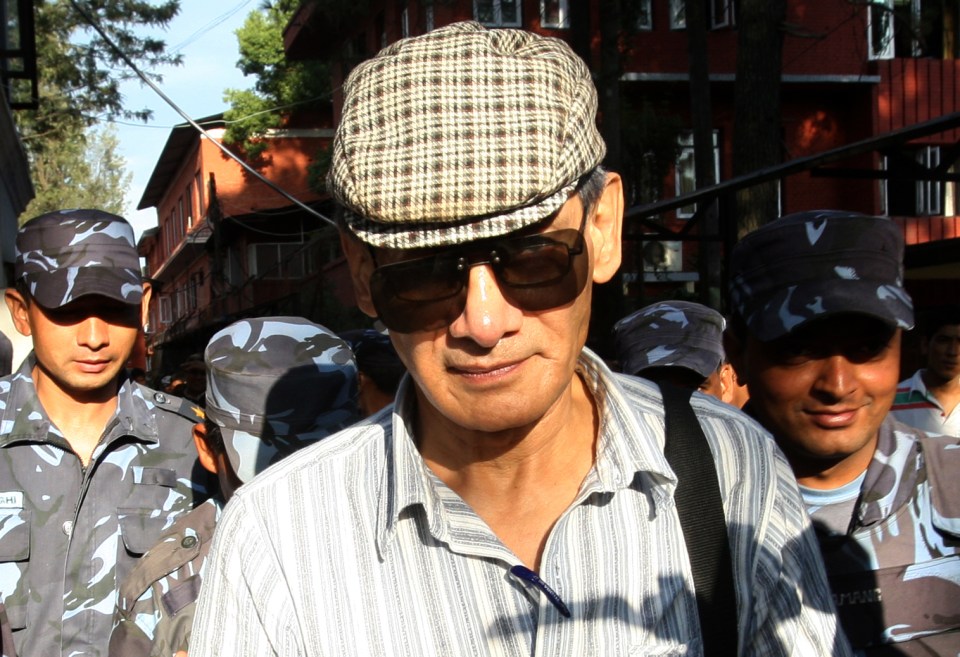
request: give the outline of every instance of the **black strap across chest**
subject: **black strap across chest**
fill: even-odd
[[[665,413],[665,456],[678,478],[675,501],[692,570],[705,657],[736,655],[738,642],[737,607],[731,561],[731,553],[714,459],[701,426],[689,402],[692,390],[661,382]]]

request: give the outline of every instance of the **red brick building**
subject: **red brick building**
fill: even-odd
[[[317,214],[333,219],[329,202],[310,188],[309,166],[327,146],[332,135],[329,117],[313,117],[268,134],[269,143],[255,170],[306,206],[305,210],[245,169],[187,123],[174,128],[158,160],[138,208],[157,208],[158,226],[144,232],[138,246],[154,286],[147,340],[153,374],[171,372],[188,354],[201,351],[212,334],[235,319],[246,316],[291,314],[317,318],[332,294],[339,304],[351,305],[352,294],[342,266],[334,227]],[[221,116],[199,120],[212,139],[221,140],[225,129]]]

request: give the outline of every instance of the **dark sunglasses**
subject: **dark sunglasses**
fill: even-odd
[[[493,269],[502,293],[510,303],[523,310],[538,311],[559,307],[572,302],[584,289],[589,268],[584,245],[584,231],[587,216],[585,211],[579,229],[569,228],[543,233],[487,240],[460,248],[451,248],[435,255],[380,266],[373,272],[370,282],[372,301],[380,319],[388,329],[401,333],[442,328],[454,322],[466,306],[469,271],[474,265],[487,264]]]

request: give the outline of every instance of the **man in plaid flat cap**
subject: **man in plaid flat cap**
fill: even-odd
[[[17,653],[31,656],[106,655],[118,585],[136,561],[176,519],[207,497],[206,477],[194,480],[200,469],[191,442],[192,425],[200,417],[187,404],[129,380],[124,369],[145,318],[150,286],[142,283],[132,227],[121,217],[97,210],[65,210],[42,215],[21,226],[16,240],[15,289],[6,290],[6,301],[17,331],[32,338],[33,350],[17,372],[0,380],[0,599],[5,605]]]
[[[359,420],[357,404],[357,364],[347,343],[324,327],[298,317],[242,319],[213,335],[203,355],[207,374],[206,419],[194,427],[194,439],[202,466],[219,477],[220,493],[181,518],[141,560],[121,586],[116,626],[110,643],[110,657],[165,655],[188,649],[195,606],[214,532],[223,508],[238,487],[275,462]]]
[[[780,218],[743,237],[731,254],[732,331],[728,333],[727,353],[751,393],[745,410],[770,430],[792,465],[819,540],[842,625],[853,647],[862,655],[957,656],[960,641],[960,438],[931,437],[894,419],[890,412],[897,388],[901,333],[914,325],[913,303],[903,286],[903,239],[899,227],[889,219],[837,211],[809,211]]]
[[[289,459],[236,494],[222,517],[198,606],[191,655],[549,655],[702,654],[702,640],[689,560],[672,496],[677,481],[662,452],[664,412],[658,390],[649,382],[613,373],[585,347],[593,285],[610,279],[620,264],[622,200],[620,177],[599,167],[606,150],[595,125],[596,91],[585,64],[561,41],[518,30],[488,30],[475,23],[458,23],[392,45],[354,69],[344,87],[343,116],[333,143],[329,187],[344,208],[342,238],[360,308],[383,323],[407,369],[391,413],[380,413]],[[728,406],[699,394],[692,402],[719,464],[742,638],[720,651],[739,655],[845,655],[816,548],[790,469],[763,429]]]

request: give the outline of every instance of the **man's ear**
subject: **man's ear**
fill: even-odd
[[[375,268],[373,260],[367,246],[354,236],[350,234],[346,230],[340,229],[340,236],[341,247],[346,258],[350,271],[356,302],[361,311],[371,317],[376,317],[377,313],[373,305],[369,286],[370,278]]]
[[[198,459],[202,467],[213,474],[218,474],[216,455],[206,441],[206,427],[204,423],[200,422],[193,425],[193,438],[198,455]]]
[[[144,281],[142,285],[143,287],[143,295],[141,303],[141,326],[146,327],[149,322],[149,306],[152,295],[152,285],[148,282]]]
[[[603,191],[596,205],[592,219],[589,225],[589,233],[593,246],[593,283],[604,283],[612,278],[621,264],[622,246],[623,194],[622,181],[618,173],[608,172],[606,178]]]
[[[15,327],[19,333],[25,336],[30,336],[32,332],[30,325],[27,309],[27,302],[16,288],[8,288],[5,293],[5,301],[8,308]]]

